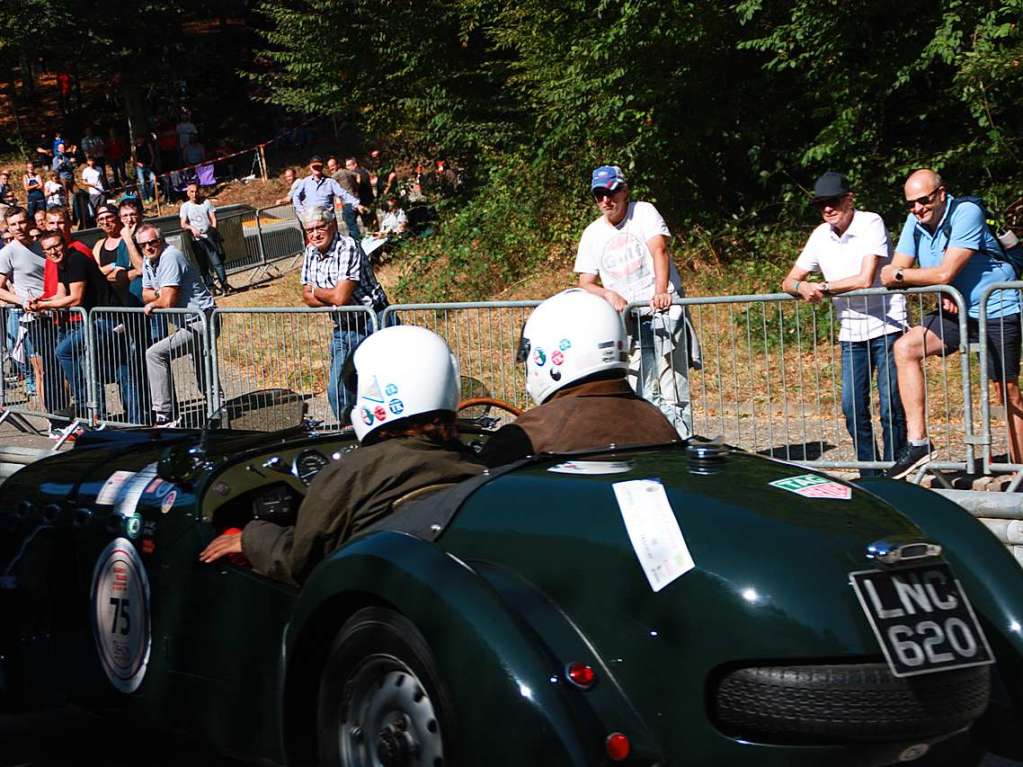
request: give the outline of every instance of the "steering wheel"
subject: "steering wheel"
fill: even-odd
[[[508,402],[487,396],[464,399],[460,402],[456,408],[457,412],[461,412],[466,409],[476,406],[493,407],[503,410],[517,417],[521,415],[525,411]]]

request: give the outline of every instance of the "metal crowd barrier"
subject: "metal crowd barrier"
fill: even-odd
[[[335,308],[294,307],[290,308],[226,308],[214,310],[211,325],[217,340],[212,349],[213,385],[228,399],[247,392],[267,388],[287,388],[308,396],[308,415],[330,427],[338,427],[339,416],[350,403],[338,388],[345,354],[333,364],[332,348],[353,348],[362,338],[378,329],[377,317],[369,308],[352,306]]]
[[[1001,360],[1001,350],[996,343],[1003,333],[1019,327],[1019,311],[1013,311],[1007,316],[989,317],[990,302],[1000,315],[1002,294],[1016,293],[1022,301],[1023,281],[1009,281],[992,284],[981,294],[977,325],[976,347],[979,352],[980,430],[977,440],[981,447],[984,473],[1017,473],[1009,489],[1015,490],[1023,479],[1023,411],[1009,401],[1019,395],[1019,378],[1009,379],[1004,370],[993,380],[989,377],[988,366],[989,355]],[[993,411],[991,401],[993,393],[999,407]],[[1021,341],[1016,338],[1017,353]]]
[[[463,399],[484,396],[490,396],[524,408],[532,406],[525,389],[525,372],[515,361],[522,327],[526,319],[539,301],[503,301],[499,302],[480,302],[394,305],[387,308],[382,315],[382,326],[387,327],[396,316],[402,323],[425,327],[445,338],[459,364]]]
[[[192,428],[202,427],[206,419],[220,404],[218,389],[214,386],[209,339],[210,326],[204,313],[181,308],[158,309],[147,316],[142,308],[106,308],[96,307],[89,314],[91,369],[97,372],[91,382],[91,414],[96,421],[110,425],[130,426],[151,425],[153,408],[157,409],[181,427]]]
[[[839,319],[833,301],[812,304],[781,294],[682,298],[675,301],[687,311],[700,346],[700,357],[685,377],[677,369],[688,362],[692,338],[676,330],[680,317],[666,323],[645,304],[630,305],[630,328],[646,352],[634,354],[632,380],[639,393],[659,404],[671,420],[683,420],[684,402],[688,397],[688,421],[696,434],[722,437],[724,441],[751,451],[820,468],[874,470],[886,468],[884,435],[900,432],[890,411],[887,424],[880,421],[876,368],[855,370],[871,378],[869,403],[870,437],[876,447],[865,451],[873,460],[858,457],[857,445],[848,434],[842,404],[842,375]],[[930,467],[940,470],[973,470],[975,465],[968,355],[962,354],[958,365],[943,354],[924,360],[926,428],[937,450]],[[925,299],[945,295],[959,307],[958,317],[965,340],[965,307],[961,294],[946,285],[905,290],[909,325],[916,325],[930,307]],[[840,298],[881,297],[887,309],[895,294],[880,288],[845,293]],[[679,388],[679,397],[660,397],[649,389],[659,383],[666,389]],[[647,375],[649,366],[656,361],[660,376]],[[662,339],[674,331],[677,341],[665,344]],[[663,400],[679,399],[679,407],[664,404]]]
[[[94,377],[89,353],[87,313],[79,307],[40,313],[28,313],[16,308],[4,307],[0,312],[3,323],[3,383],[0,387],[0,404],[6,412],[64,422],[90,416],[89,387]]]
[[[226,399],[254,389],[284,387],[308,394],[310,416],[333,426],[346,403],[334,384],[341,372],[330,368],[335,336],[351,344],[380,327],[397,322],[428,327],[446,338],[460,363],[464,397],[490,396],[528,408],[524,372],[515,360],[521,328],[537,300],[475,303],[406,304],[389,307],[379,318],[363,307],[218,309],[208,318],[183,310],[162,310],[147,318],[140,309],[94,309],[88,316],[80,309],[34,317],[37,360],[17,356],[17,337],[24,334],[11,309],[3,310],[5,379],[0,405],[13,412],[46,417],[88,416],[110,425],[147,424],[157,374],[153,361],[168,369],[173,413],[181,425],[197,426]],[[840,322],[833,301],[809,304],[784,294],[680,298],[675,313],[688,312],[695,335],[681,335],[665,366],[674,374],[688,359],[693,337],[700,342],[700,356],[686,377],[693,432],[718,437],[745,449],[822,468],[870,470],[885,468],[884,433],[894,430],[893,416],[881,422],[875,370],[867,361],[871,400],[856,405],[870,410],[870,438],[877,448],[870,461],[859,456],[843,412]],[[903,290],[911,327],[946,297],[956,305],[961,339],[959,361],[940,353],[924,361],[925,410],[928,433],[936,447],[934,469],[1023,473],[1023,459],[1002,460],[997,454],[1008,444],[1008,431],[991,408],[986,368],[986,325],[993,321],[980,313],[979,360],[971,356],[964,299],[952,287],[938,286]],[[642,346],[657,329],[656,320],[639,304],[630,307],[631,329]],[[897,294],[875,289],[844,294],[844,298],[877,297],[890,302]],[[652,362],[636,354],[636,387],[646,396],[643,366]],[[85,377],[78,398],[64,371]],[[179,338],[164,357],[156,356],[155,345]],[[77,329],[72,322],[54,323],[53,314],[79,317]],[[29,370],[43,384],[30,394],[27,382]],[[990,290],[1023,290],[1021,282],[995,285]],[[665,355],[654,347],[653,360]]]

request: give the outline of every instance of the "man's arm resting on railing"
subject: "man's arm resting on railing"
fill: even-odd
[[[945,252],[943,260],[937,267],[912,268],[916,259],[908,254],[897,252],[893,258],[892,263],[882,268],[881,275],[882,283],[889,288],[930,286],[935,285],[947,285],[952,282],[976,251],[968,248],[950,247]],[[901,280],[895,278],[901,271]]]
[[[606,300],[619,312],[624,311],[628,304],[624,297],[614,291],[605,288],[598,283],[597,275],[583,272],[579,274],[579,287],[600,297]]]
[[[810,302],[818,302],[825,296],[819,283],[808,282],[804,280],[812,272],[797,265],[793,265],[788,274],[781,282],[781,289],[794,297],[801,298]]]

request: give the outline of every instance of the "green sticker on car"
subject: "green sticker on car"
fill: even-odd
[[[851,498],[852,489],[848,486],[821,476],[813,474],[805,474],[770,482],[769,485],[806,497],[847,500]]]

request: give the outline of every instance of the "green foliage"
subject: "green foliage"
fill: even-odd
[[[531,165],[522,160],[504,159],[493,163],[488,177],[470,203],[444,212],[442,225],[434,235],[403,246],[401,253],[403,272],[397,293],[405,301],[449,300],[454,291],[461,300],[478,300],[490,297],[497,291],[543,268],[564,270],[574,252],[579,231],[594,216],[590,200],[578,194],[567,194],[561,178],[551,166]]]

